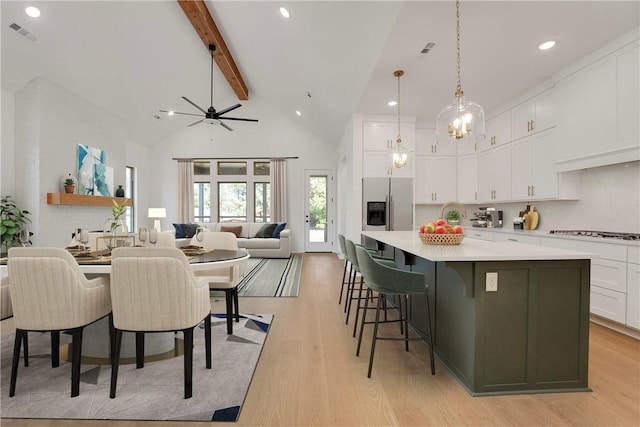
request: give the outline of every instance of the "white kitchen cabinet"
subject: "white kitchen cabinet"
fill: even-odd
[[[416,127],[415,132],[415,151],[416,155],[424,155],[439,156],[456,155],[457,151],[456,143],[451,143],[445,142],[440,144],[436,143],[435,128],[420,127]]]
[[[511,144],[506,144],[478,154],[478,194],[480,202],[511,201]]]
[[[511,139],[515,140],[550,128],[556,125],[554,103],[555,105],[555,95],[553,89],[549,89],[529,100],[515,107],[511,111],[511,122],[512,126],[511,133]]]
[[[457,158],[457,200],[462,203],[472,204],[478,202],[478,157],[476,153],[472,154],[460,155]]]
[[[593,61],[589,65],[559,79],[556,83],[557,107],[558,154],[557,170],[562,172],[638,160],[640,159],[640,126],[638,118],[640,114],[640,83],[638,77],[640,73],[640,54],[639,41],[637,40],[605,56]]]
[[[363,122],[363,150],[368,151],[387,151],[391,149],[395,146],[398,133],[398,127],[397,122]],[[402,123],[401,121],[400,126],[401,137],[403,147],[409,151],[414,151],[415,147],[415,123]]]
[[[465,227],[465,236],[470,238],[489,241],[494,241],[494,232],[478,227]]]
[[[640,329],[640,247],[628,247],[628,253],[627,276],[627,314],[626,325],[638,329]]]
[[[493,233],[493,241],[505,241],[519,243],[541,246],[541,238],[536,236],[526,235],[525,234],[501,232],[502,231]],[[503,223],[510,226],[510,222],[503,218]]]
[[[555,170],[555,159],[554,155],[555,143],[554,128],[540,133],[514,141],[511,148],[512,160],[512,181],[511,194],[512,200],[530,200],[553,199],[558,197],[558,176]]]
[[[415,172],[414,199],[416,204],[442,204],[447,201],[456,200],[456,156],[416,156]]]
[[[480,150],[482,151],[508,143],[512,140],[512,114],[511,110],[509,110],[487,121],[486,126],[486,135],[484,140],[480,144]]]
[[[398,169],[393,167],[392,164],[391,153],[386,151],[365,151],[363,154],[363,177],[405,177],[412,178],[414,175],[414,159],[411,157],[406,167]]]

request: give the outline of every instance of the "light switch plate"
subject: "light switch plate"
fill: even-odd
[[[498,288],[498,273],[496,272],[487,272],[486,275],[486,291],[489,292],[497,292]]]

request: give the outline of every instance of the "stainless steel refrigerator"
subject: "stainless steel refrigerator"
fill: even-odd
[[[413,231],[413,215],[414,211],[413,192],[413,178],[364,178],[362,187],[363,213],[363,230]]]

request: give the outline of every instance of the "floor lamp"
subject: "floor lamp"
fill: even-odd
[[[159,232],[161,232],[161,229],[160,218],[165,218],[166,216],[166,209],[164,208],[149,208],[148,211],[148,218],[153,219],[154,219],[154,224],[153,228],[154,228]]]

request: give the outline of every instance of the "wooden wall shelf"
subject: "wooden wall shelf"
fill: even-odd
[[[119,205],[124,201],[126,206],[132,206],[132,200],[128,198],[87,195],[68,193],[47,193],[47,205],[68,205],[91,206],[112,206],[113,204],[112,200],[116,200]]]

